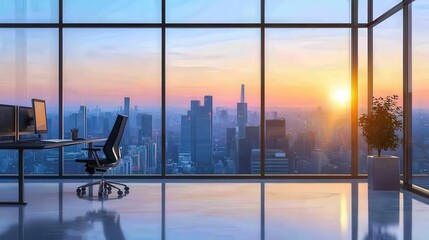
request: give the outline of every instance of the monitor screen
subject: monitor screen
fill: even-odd
[[[19,133],[20,135],[33,134],[35,133],[34,124],[34,115],[33,110],[31,107],[27,107],[19,106],[19,111],[18,109],[19,117]]]
[[[0,136],[14,136],[15,134],[15,106],[7,105],[0,105]]]
[[[44,100],[34,99],[32,99],[32,102],[34,114],[34,119],[35,133],[39,134],[44,133],[48,133],[47,118],[46,109],[46,105]]]

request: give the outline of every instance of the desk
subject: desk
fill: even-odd
[[[18,202],[0,202],[0,205],[26,205],[26,202],[24,200],[24,150],[39,150],[57,148],[70,146],[82,144],[89,144],[90,148],[94,142],[106,141],[108,139],[86,139],[84,140],[76,140],[67,142],[53,143],[55,142],[32,141],[20,141],[16,142],[0,143],[0,149],[18,150],[18,162],[19,166],[18,171],[18,187],[19,185],[18,194],[18,198],[19,198]]]

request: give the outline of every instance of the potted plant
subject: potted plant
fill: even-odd
[[[378,190],[398,190],[400,186],[400,181],[399,158],[396,156],[382,156],[381,154],[382,150],[396,150],[399,145],[401,140],[395,132],[402,130],[402,123],[401,119],[403,115],[402,107],[397,105],[398,98],[397,94],[392,96],[373,98],[372,107],[371,111],[367,114],[363,114],[359,119],[358,125],[362,128],[362,134],[370,149],[377,149],[377,155],[372,156],[368,156],[367,161],[368,181],[368,185],[371,189]]]

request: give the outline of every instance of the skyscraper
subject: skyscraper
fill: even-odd
[[[212,156],[212,138],[213,118],[212,114],[213,110],[213,96],[204,96],[204,105],[201,106],[200,101],[194,100],[191,101],[191,107],[186,116],[181,116],[181,152],[184,153],[190,150],[191,156],[191,161],[195,163],[197,167],[197,173],[212,173],[213,169]]]
[[[238,146],[238,161],[237,165],[238,169],[238,173],[243,174],[248,174],[252,173],[251,170],[251,155],[252,149],[259,149],[260,147],[260,135],[259,126],[249,126],[245,127],[245,138],[238,138],[237,144]]]
[[[147,140],[152,140],[152,115],[146,114],[141,114],[143,115],[139,115],[140,119],[140,124],[141,122],[139,133],[139,144],[141,144]]]
[[[123,141],[122,141],[124,144],[126,146],[130,144],[130,125],[132,124],[128,123],[125,128],[123,139]],[[130,116],[130,97],[124,97],[124,105],[123,114],[127,116],[131,119]]]
[[[124,97],[124,110],[123,114],[129,117],[130,115],[130,97]]]
[[[286,126],[285,119],[267,119],[266,122],[266,138],[265,167],[266,173],[275,174],[281,173],[284,174],[288,173],[294,170],[294,165],[289,162],[289,142],[286,136]]]
[[[231,157],[233,152],[237,151],[236,150],[236,128],[227,128],[226,150],[227,156],[227,157]]]
[[[237,103],[237,117],[238,133],[238,137],[240,138],[244,138],[245,136],[245,127],[247,123],[247,104],[245,101],[245,93],[244,84],[242,84],[241,87],[241,98],[239,103]]]
[[[79,129],[78,136],[81,138],[86,138],[87,136],[87,110],[86,106],[80,106],[79,111],[78,113],[72,113],[70,116],[71,123],[70,127]]]
[[[191,153],[191,128],[192,118],[189,114],[189,112],[188,111],[188,115],[181,116],[181,137],[180,152],[183,153]]]
[[[266,121],[266,149],[280,149],[286,151],[288,148],[288,141],[286,137],[285,128],[286,128],[285,119],[269,119],[267,120]]]

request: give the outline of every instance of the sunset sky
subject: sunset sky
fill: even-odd
[[[64,29],[64,94],[65,106],[71,110],[80,105],[107,107],[120,107],[123,103],[123,97],[130,96],[133,105],[152,107],[161,107],[161,30],[156,28],[144,29]],[[202,100],[204,95],[214,95],[214,106],[234,108],[239,99],[241,83],[246,85],[246,101],[251,109],[260,109],[260,28],[236,29],[166,29],[166,108],[187,108],[191,99]],[[266,109],[327,106],[336,108],[332,95],[339,89],[350,89],[350,29],[297,29],[266,29],[266,86]],[[0,29],[0,73],[1,98],[3,103],[29,105],[32,97],[47,99],[49,108],[56,109],[58,104],[58,29],[30,29],[26,30]],[[402,11],[374,28],[374,95],[402,94]],[[81,0],[64,0],[64,22],[160,22],[160,1],[113,1],[99,0],[88,2]],[[246,7],[242,8],[242,0],[202,1],[167,0],[167,22],[259,22],[259,0],[246,1]],[[321,5],[319,1],[266,0],[266,22],[349,22],[349,0],[330,0]],[[427,78],[425,60],[428,54],[427,35],[421,23],[428,20],[428,4],[416,0],[420,10],[413,11],[415,37],[413,41],[414,52],[413,65],[416,88],[413,96],[418,107],[427,107],[428,95],[424,82]],[[27,1],[27,21],[56,22],[55,0]],[[0,0],[0,22],[22,21],[16,17],[14,1]],[[362,29],[360,33],[360,81],[366,81],[366,51],[366,30]],[[396,4],[398,0],[375,1],[374,12],[375,16]],[[360,106],[365,106],[366,96],[365,84],[360,84]],[[366,3],[360,0],[360,10],[366,9]],[[358,20],[365,21],[366,14],[362,12]],[[315,15],[313,8],[324,9]]]

